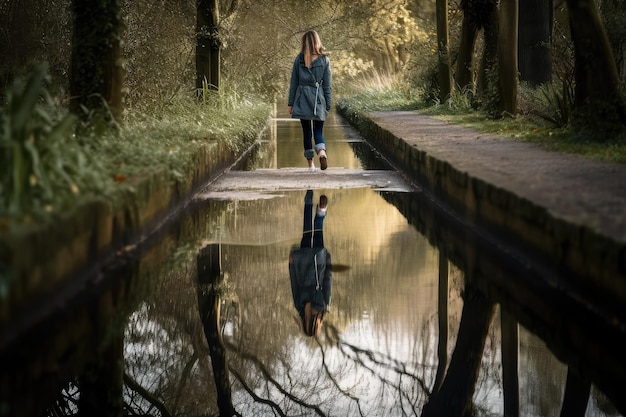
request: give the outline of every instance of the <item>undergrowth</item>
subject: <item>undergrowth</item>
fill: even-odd
[[[582,136],[570,126],[571,111],[568,91],[558,86],[546,86],[538,90],[522,87],[519,94],[520,112],[516,115],[508,115],[495,119],[483,112],[472,107],[471,97],[462,92],[454,92],[446,102],[426,103],[418,93],[399,82],[386,81],[381,87],[373,87],[364,82],[361,87],[346,91],[337,102],[337,106],[358,122],[368,111],[415,110],[453,124],[463,125],[480,131],[493,134],[504,138],[532,143],[549,150],[579,155],[607,162],[626,163],[626,137],[609,138],[601,142]]]
[[[356,111],[360,111],[364,112],[371,111],[398,110],[412,110],[426,106],[421,99],[422,92],[411,87],[400,78],[396,76],[387,74],[381,74],[374,71],[367,76],[364,76],[358,79],[345,82],[340,85],[340,97],[337,101],[338,107],[344,107],[348,106]]]
[[[183,178],[193,169],[194,155],[197,149],[211,142],[237,150],[248,139],[256,136],[266,123],[270,113],[270,104],[259,98],[243,96],[235,87],[226,87],[219,92],[205,90],[200,101],[194,94],[176,96],[160,108],[127,110],[122,124],[113,129],[95,124],[84,126],[49,94],[45,86],[47,78],[45,66],[41,66],[26,80],[18,80],[5,94],[5,101],[0,111],[0,233],[16,225],[42,222],[54,215],[78,204],[83,200],[97,196],[108,198],[115,204],[117,192],[129,186],[133,177],[152,172],[156,167],[166,167],[173,181]]]

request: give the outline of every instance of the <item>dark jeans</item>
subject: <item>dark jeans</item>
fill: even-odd
[[[315,153],[322,149],[326,149],[323,134],[324,121],[314,120],[308,120],[300,119],[303,132],[303,137],[304,155],[306,159],[313,159]],[[315,150],[313,150],[313,145],[312,138],[315,143]]]

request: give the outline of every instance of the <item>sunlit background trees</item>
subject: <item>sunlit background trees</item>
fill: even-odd
[[[320,32],[328,54],[333,58],[333,67],[339,78],[354,77],[373,70],[383,73],[401,73],[419,50],[425,59],[426,45],[433,34],[434,3],[430,0],[410,2],[404,0],[384,1],[353,1],[319,2],[262,0],[258,1],[215,1],[173,0],[152,2],[140,0],[119,2],[124,25],[122,39],[126,105],[145,104],[153,100],[164,102],[174,94],[195,88],[196,43],[219,46],[222,54],[221,73],[228,81],[244,85],[252,91],[283,93],[282,89],[293,58],[299,47],[299,36],[305,30],[312,28]],[[8,0],[0,8],[2,31],[0,47],[5,57],[1,62],[2,86],[9,84],[14,77],[26,73],[32,63],[44,60],[49,61],[55,85],[69,90],[72,37],[72,11],[70,1]],[[84,17],[78,16],[77,26],[84,23],[93,26],[98,22],[83,22]]]
[[[317,29],[332,60],[339,90],[355,78],[385,75],[408,80],[428,98],[443,101],[449,98],[445,78],[443,95],[440,89],[442,75],[436,76],[438,60],[437,31],[449,31],[448,57],[453,90],[476,94],[476,103],[496,114],[517,112],[517,101],[500,82],[508,77],[495,66],[509,68],[508,84],[522,81],[535,88],[542,85],[557,85],[555,93],[565,100],[574,85],[578,88],[576,96],[569,97],[572,106],[587,100],[605,87],[614,91],[624,79],[625,9],[623,0],[555,1],[523,0],[519,2],[487,0],[437,2],[433,0],[348,0],[318,2],[261,0],[215,0],[109,1],[104,9],[96,10],[90,2],[62,0],[5,0],[0,7],[0,50],[3,57],[0,67],[2,91],[17,76],[27,73],[34,62],[49,62],[53,85],[63,100],[76,99],[78,84],[89,92],[88,74],[75,78],[86,64],[95,92],[98,75],[89,66],[98,54],[91,55],[83,47],[87,37],[80,27],[93,28],[121,25],[104,45],[121,41],[121,59],[111,58],[114,65],[123,65],[123,83],[121,90],[126,108],[138,106],[161,106],[177,94],[187,94],[206,82],[208,87],[217,89],[222,79],[245,90],[281,98],[291,61],[299,46],[299,34],[308,29]],[[594,39],[581,40],[579,53],[571,41],[582,28],[594,28],[594,21],[600,25],[595,34],[579,34],[584,37],[606,35],[607,50],[595,49],[591,46],[603,44]],[[603,80],[600,86],[573,82],[574,74],[583,77],[585,57],[599,65],[591,73],[602,72],[606,77],[592,76],[589,80]],[[438,2],[440,21],[446,13],[447,26],[436,26]],[[622,118],[621,104],[615,102],[616,113]],[[574,55],[580,63],[578,73],[574,71]],[[72,49],[77,54],[75,62],[71,63]],[[511,57],[504,60],[503,52],[508,52]],[[509,63],[513,56],[519,62]]]
[[[47,62],[45,106],[55,108],[37,129],[45,133],[63,120],[68,109],[78,121],[73,129],[89,137],[82,141],[96,147],[107,130],[127,129],[125,133],[165,143],[164,156],[185,145],[170,143],[172,137],[211,138],[225,128],[219,124],[232,117],[240,117],[242,131],[249,125],[241,117],[245,109],[265,105],[285,105],[286,82],[304,30],[317,29],[332,63],[335,99],[373,90],[368,109],[383,104],[382,89],[404,99],[403,104],[391,102],[386,108],[435,106],[465,112],[480,111],[490,118],[522,117],[545,126],[560,128],[574,127],[569,134],[602,143],[611,142],[625,132],[624,79],[626,75],[626,3],[622,0],[344,0],[315,2],[266,0],[109,0],[97,3],[84,0],[5,0],[0,3],[0,95],[6,121],[18,116],[17,103],[41,104],[39,90],[26,91],[19,85],[11,90],[14,81],[37,74],[40,62]],[[7,207],[16,183],[8,174],[18,172],[24,191],[41,184],[42,174],[35,172],[39,157],[29,163],[35,168],[23,169],[5,152],[0,206]],[[151,147],[139,144],[127,153],[117,141],[109,147],[115,148],[116,160],[102,160],[107,178],[124,178],[142,169],[141,158],[127,158]],[[200,111],[192,118],[188,102],[200,96],[202,103],[219,107]],[[4,149],[13,148],[17,135],[6,128],[1,133]],[[64,181],[70,196],[85,191],[71,181]],[[206,134],[189,133],[182,120],[191,118],[189,126],[200,126]],[[24,120],[39,121],[34,106]],[[27,149],[28,134],[23,134],[17,147]],[[15,99],[23,94],[34,94],[35,101]],[[176,133],[171,132],[173,119],[181,120]],[[55,209],[47,200],[40,206]]]

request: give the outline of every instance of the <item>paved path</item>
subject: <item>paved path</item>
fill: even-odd
[[[546,209],[556,217],[569,221],[587,225],[603,234],[626,244],[626,165],[600,162],[582,157],[545,150],[536,145],[476,132],[471,129],[453,125],[413,112],[376,112],[371,114],[372,120],[382,128],[388,130],[412,147],[416,147],[437,159],[448,162],[457,170],[511,192]]]

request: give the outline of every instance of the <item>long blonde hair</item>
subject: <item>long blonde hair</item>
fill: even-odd
[[[313,308],[311,302],[307,302],[304,309],[305,313],[302,321],[303,329],[305,335],[310,336],[318,336],[322,327],[323,313]]]
[[[310,68],[311,64],[314,55],[321,55],[323,50],[323,46],[321,42],[320,38],[317,32],[313,30],[309,30],[302,36],[302,40],[301,53],[303,54],[306,67]]]

